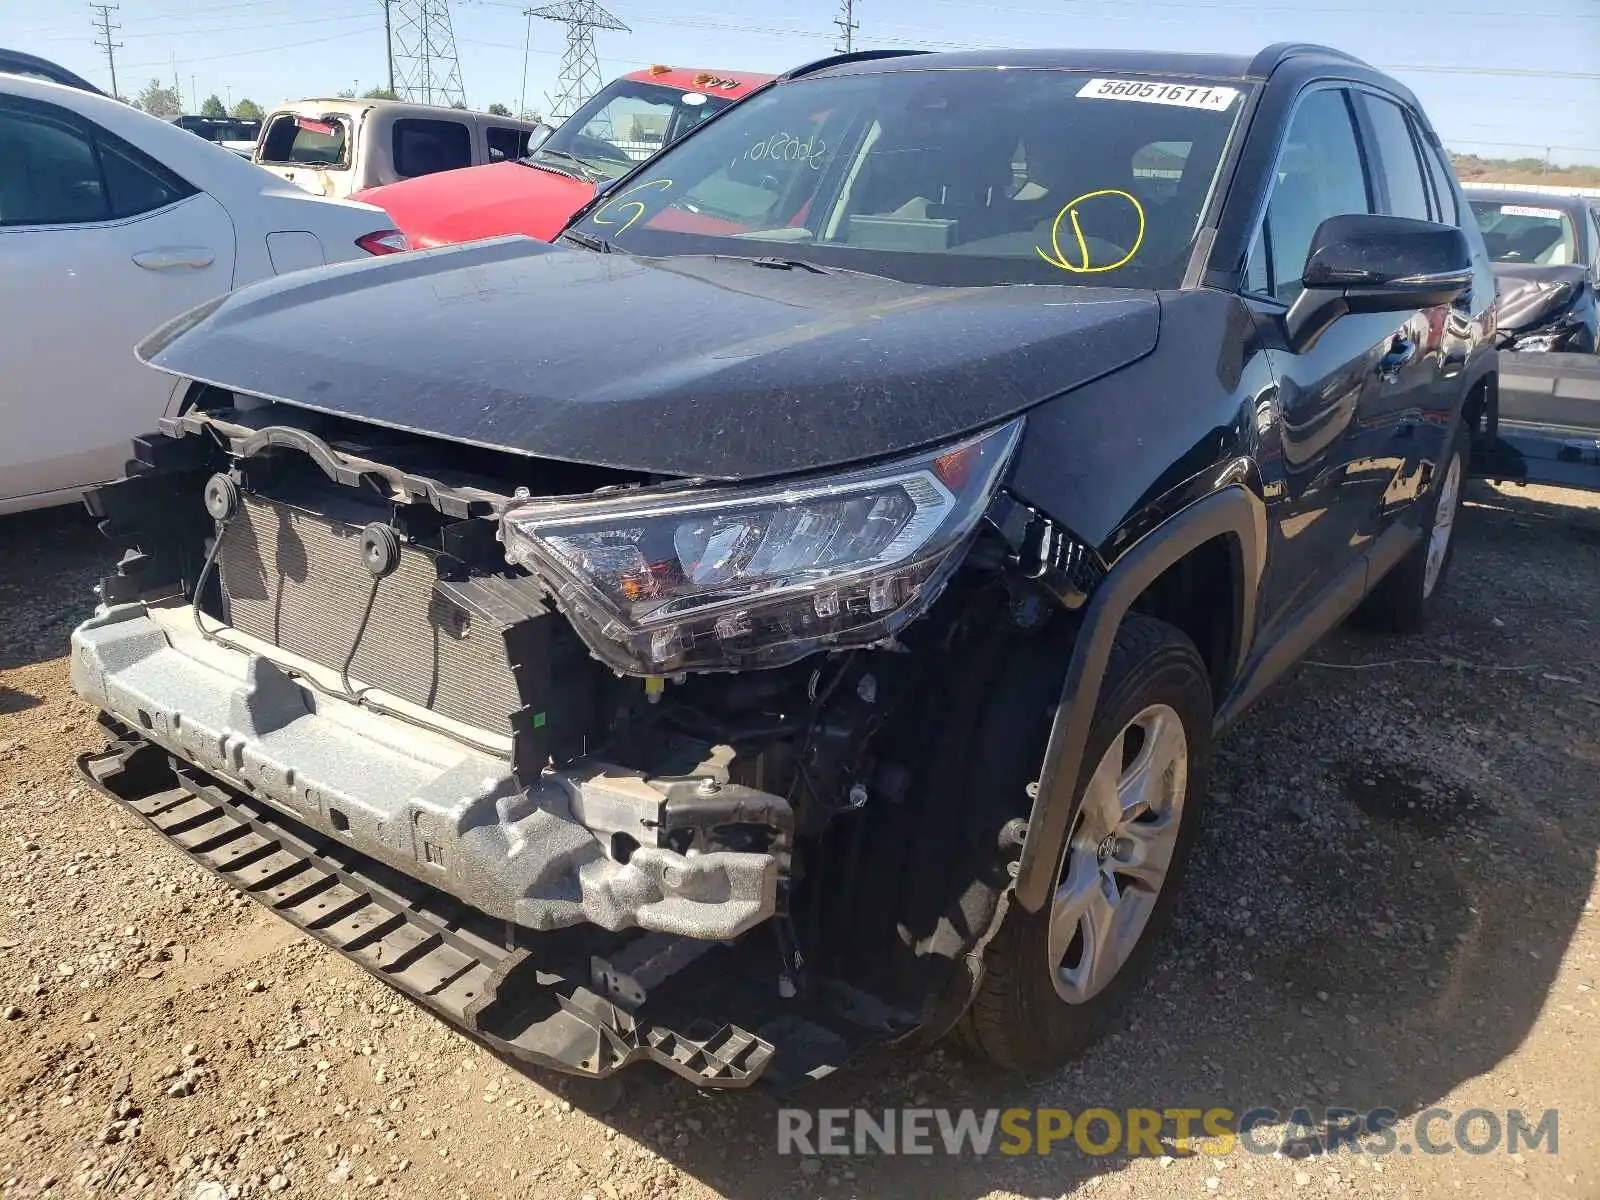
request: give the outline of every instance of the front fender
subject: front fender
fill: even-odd
[[[1121,556],[1096,589],[1088,605],[1075,643],[1047,744],[1036,795],[1029,817],[1015,888],[1018,901],[1031,911],[1039,911],[1048,901],[1075,812],[1085,765],[1083,757],[1115,633],[1134,602],[1168,567],[1203,544],[1222,535],[1234,542],[1238,568],[1236,661],[1243,661],[1255,623],[1255,606],[1266,554],[1266,526],[1263,502],[1242,483],[1232,483],[1204,497],[1156,526]]]

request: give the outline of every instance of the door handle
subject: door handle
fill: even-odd
[[[168,270],[178,268],[203,268],[215,262],[215,252],[208,247],[185,246],[156,248],[132,254],[132,262],[148,270]]]

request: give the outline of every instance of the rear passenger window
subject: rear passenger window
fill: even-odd
[[[102,140],[99,145],[102,171],[109,203],[114,217],[126,217],[163,207],[193,193],[194,189],[169,174],[165,169],[145,158],[136,151]]]
[[[261,146],[261,162],[277,165],[294,165],[332,167],[341,166],[347,162],[347,132],[345,123],[337,118],[318,118],[279,113],[271,119]]]
[[[1423,146],[1423,157],[1432,180],[1439,208],[1438,220],[1460,227],[1461,221],[1451,172],[1444,164],[1441,150],[1430,143]]]
[[[1345,92],[1341,89],[1321,89],[1308,94],[1298,107],[1281,151],[1262,234],[1257,240],[1246,273],[1247,287],[1266,291],[1288,304],[1302,292],[1301,278],[1315,232],[1322,222],[1332,216],[1371,212],[1364,168]]]
[[[467,125],[453,121],[406,118],[395,121],[393,128],[393,153],[395,169],[401,177],[414,177],[472,165],[471,132]]]
[[[489,161],[502,161],[527,157],[530,131],[511,128],[490,126],[485,130]]]
[[[1378,163],[1387,186],[1388,199],[1387,212],[1392,215],[1422,220],[1433,220],[1426,186],[1409,125],[1403,110],[1392,102],[1368,95],[1363,98],[1374,134]]]

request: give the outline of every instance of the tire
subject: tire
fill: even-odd
[[[1131,614],[1117,631],[1086,746],[1085,765],[1078,786],[1079,809],[1057,878],[1057,894],[1106,896],[1105,872],[1112,872],[1119,897],[1116,908],[1132,933],[1119,941],[1127,951],[1103,972],[1090,971],[1081,931],[1075,935],[1061,961],[1077,968],[1077,984],[1058,977],[1056,963],[1061,947],[1051,945],[1051,927],[1057,901],[1034,914],[1014,903],[985,954],[983,978],[960,1029],[966,1043],[1007,1070],[1035,1074],[1071,1060],[1119,1023],[1168,923],[1197,830],[1209,770],[1212,700],[1207,672],[1192,642],[1179,629],[1152,618]],[[1126,764],[1130,751],[1136,768],[1147,749],[1171,766],[1153,777],[1166,799],[1166,818],[1139,819],[1123,827],[1140,841],[1108,835],[1116,847],[1107,858],[1095,853],[1106,848],[1090,789],[1103,798],[1113,765],[1122,778],[1135,777]],[[1107,865],[1139,854],[1138,845],[1153,837],[1171,849],[1168,863],[1153,892]],[[1062,904],[1057,942],[1065,940],[1064,929],[1088,927],[1065,916],[1072,910]],[[1172,742],[1174,721],[1183,738],[1181,746]],[[1141,729],[1137,738],[1123,736],[1134,723]],[[1112,791],[1109,800],[1120,803],[1124,793]],[[1095,881],[1088,890],[1077,886],[1087,879]]]
[[[1368,594],[1357,611],[1358,623],[1373,629],[1396,634],[1414,634],[1425,628],[1435,601],[1442,590],[1456,546],[1455,532],[1470,459],[1470,434],[1464,422],[1458,426],[1449,454],[1434,478],[1438,481],[1424,501],[1421,539]],[[1442,529],[1444,539],[1435,570],[1429,570],[1435,534]],[[1448,518],[1440,525],[1441,514]]]

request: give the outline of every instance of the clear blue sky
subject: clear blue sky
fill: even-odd
[[[1430,3],[1359,0],[857,0],[858,46],[1042,46],[1061,45],[1242,51],[1280,40],[1320,41],[1389,68],[1416,91],[1451,148],[1494,156],[1550,156],[1557,162],[1600,162],[1600,0],[1434,0]],[[120,0],[119,86],[130,95],[156,74],[170,84],[175,68],[184,95],[249,96],[266,108],[280,99],[382,85],[385,71],[381,0]],[[837,36],[833,0],[657,0],[616,0],[608,6],[633,32],[596,34],[602,69],[609,76],[657,61],[692,66],[775,71],[830,52]],[[451,0],[453,22],[468,100],[476,108],[497,101],[516,107],[522,79],[526,0]],[[80,0],[0,0],[0,45],[41,53],[108,87],[105,56],[94,45],[90,6]],[[555,83],[564,29],[535,20],[528,69],[527,104],[542,108]]]

